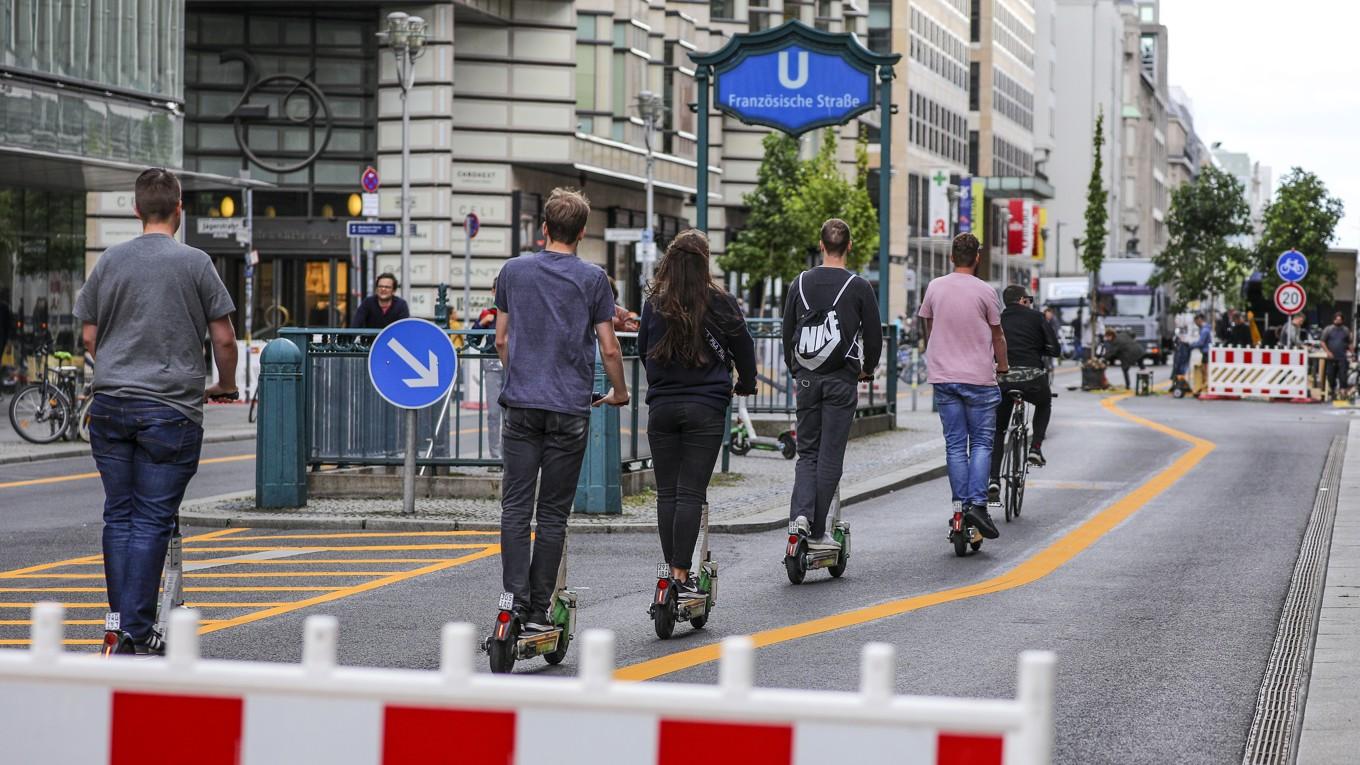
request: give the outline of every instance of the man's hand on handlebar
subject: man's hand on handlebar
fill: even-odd
[[[604,405],[608,405],[618,407],[626,406],[630,400],[629,396],[626,390],[621,393],[616,393],[612,387],[603,397],[596,399],[592,402],[592,407],[598,407]]]
[[[239,399],[239,392],[235,385],[230,385],[220,382],[205,389],[205,401],[217,403],[223,403],[235,401]]]

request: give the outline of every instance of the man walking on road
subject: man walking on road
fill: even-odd
[[[803,272],[788,292],[783,317],[782,332],[786,363],[796,382],[798,458],[789,516],[810,539],[812,544],[836,544],[826,528],[826,519],[843,471],[844,454],[858,398],[857,382],[871,377],[882,352],[882,334],[876,297],[870,283],[846,269],[846,258],[852,246],[848,224],[834,217],[822,225],[819,246],[823,259],[820,267]]]
[[[946,460],[954,506],[989,540],[1000,535],[987,510],[987,488],[995,427],[995,413],[1001,398],[996,377],[1009,371],[1007,353],[995,291],[975,275],[980,258],[980,243],[972,233],[962,233],[954,238],[951,257],[955,271],[929,282],[918,315],[923,319],[926,342],[928,381],[932,386],[946,441]]]
[[[612,389],[595,405],[625,406],[629,400],[620,347],[613,329],[614,303],[607,277],[602,269],[579,259],[576,254],[590,211],[589,202],[578,191],[555,188],[544,207],[545,250],[506,261],[498,277],[495,296],[497,352],[504,367],[502,448],[503,459],[501,536],[504,590],[514,595],[515,608],[526,631],[550,630],[548,612],[588,435],[597,344]],[[531,543],[530,527],[536,516],[538,532]]]
[[[206,398],[234,397],[237,352],[231,314],[235,308],[208,255],[174,240],[182,218],[181,189],[177,178],[165,169],[147,169],[135,184],[135,212],[142,222],[144,235],[108,249],[99,259],[79,294],[74,311],[83,324],[82,335],[86,352],[96,359],[89,430],[93,456],[106,492],[103,539],[104,568],[110,611],[120,615],[120,628],[130,636],[137,654],[164,654],[164,638],[153,629],[161,572],[183,494],[198,465],[203,434],[203,405]],[[210,336],[220,382],[205,390],[203,337]]]
[[[1350,330],[1346,327],[1343,313],[1337,312],[1333,318],[1332,324],[1325,329],[1321,336],[1322,345],[1327,357],[1326,366],[1326,374],[1333,400],[1340,398],[1348,391],[1349,371],[1349,352],[1354,348]]]

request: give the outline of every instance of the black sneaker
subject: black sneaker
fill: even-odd
[[[964,515],[967,520],[978,529],[984,538],[995,539],[999,537],[999,532],[985,506],[965,505]]]
[[[685,581],[676,583],[679,597],[693,598],[701,597],[705,594],[699,590],[698,583],[698,579],[695,575],[691,574]]]
[[[166,652],[166,644],[163,638],[156,630],[152,629],[146,638],[141,641],[134,641],[133,646],[135,655],[142,656],[164,656]]]
[[[1030,465],[1037,467],[1044,467],[1046,464],[1046,460],[1039,446],[1033,444],[1028,451],[1028,461]]]
[[[1001,488],[998,480],[993,480],[988,484],[987,493],[988,503],[996,503],[1000,502]]]

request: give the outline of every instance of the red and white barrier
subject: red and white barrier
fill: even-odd
[[[1253,397],[1305,401],[1309,399],[1307,360],[1307,350],[1300,348],[1270,348],[1235,346],[1211,346],[1209,356],[1207,389],[1203,398],[1230,398]]]
[[[191,762],[204,765],[325,763],[329,765],[483,764],[625,765],[706,763],[710,765],[810,765],[814,763],[968,765],[1044,765],[1050,761],[1053,732],[1054,656],[1044,651],[1021,654],[1017,700],[986,700],[896,696],[893,646],[873,643],[864,647],[859,693],[753,689],[754,647],[750,638],[725,639],[718,686],[614,682],[613,633],[592,629],[581,636],[581,677],[574,679],[474,674],[474,632],[470,624],[448,624],[444,629],[440,672],[336,667],[336,619],[319,615],[307,619],[301,665],[199,659],[196,615],[192,610],[172,613],[166,660],[109,659],[62,652],[62,607],[48,602],[34,607],[32,649],[0,652],[0,730],[4,763],[150,764]]]

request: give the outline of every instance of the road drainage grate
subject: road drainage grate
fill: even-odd
[[[1243,758],[1244,765],[1291,765],[1295,762],[1302,723],[1304,704],[1325,580],[1328,557],[1338,499],[1337,495],[1345,452],[1345,438],[1338,436],[1332,441],[1323,470],[1319,487],[1281,613],[1279,624],[1264,677]]]

